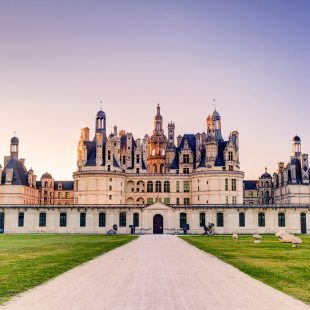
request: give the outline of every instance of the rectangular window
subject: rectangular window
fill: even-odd
[[[189,168],[183,168],[183,174],[189,174]]]
[[[153,198],[147,198],[147,204],[149,205],[153,204]]]
[[[126,227],[126,214],[125,212],[121,212],[119,215],[119,227]]]
[[[188,181],[184,181],[183,184],[184,192],[190,192],[190,182]]]
[[[62,192],[58,192],[58,198],[61,199],[62,199]]]
[[[70,192],[66,192],[65,195],[66,199],[69,199],[70,197]]]
[[[216,216],[217,222],[217,227],[223,227],[224,225],[224,217],[223,213],[219,212],[218,214],[217,212],[217,218]]]
[[[237,198],[238,197],[234,196],[232,198],[232,204],[237,204]]]
[[[176,198],[176,204],[179,205],[180,203],[180,198]]]
[[[228,180],[226,177],[225,182],[225,191],[228,191]]]
[[[204,227],[205,225],[205,213],[200,213],[199,218],[199,223],[200,227]]]
[[[99,227],[105,227],[106,225],[106,213],[102,212],[100,213],[99,214]]]
[[[139,213],[134,213],[133,216],[133,224],[135,227],[139,227]]]
[[[236,191],[236,179],[232,179],[231,182],[232,180],[232,191]]]
[[[86,225],[86,213],[84,212],[82,213],[80,213],[80,227],[85,227]]]
[[[189,154],[184,154],[183,157],[183,164],[189,164],[190,161]]]
[[[40,213],[39,216],[39,227],[46,227],[46,213]]]
[[[67,214],[65,213],[60,213],[60,227],[66,227],[67,225]]]
[[[112,200],[112,195],[109,195],[109,200]]]
[[[233,171],[233,166],[231,165],[229,165],[229,171]]]
[[[184,205],[189,205],[190,203],[190,198],[186,197],[184,199]]]
[[[24,213],[22,212],[21,211],[18,215],[18,227],[24,227]]]
[[[179,192],[180,190],[180,182],[178,181],[176,181],[176,192]]]
[[[279,213],[278,216],[278,226],[281,227],[285,227],[285,213]]]
[[[225,198],[225,202],[228,206],[229,202],[229,197],[227,195]]]
[[[265,227],[265,213],[259,213],[258,216],[258,226],[261,227]]]
[[[183,213],[180,213],[180,228],[183,228],[187,223],[187,214],[185,212],[181,212]]]
[[[240,214],[239,212],[239,227],[245,227],[245,213],[241,212]]]
[[[170,198],[164,198],[164,204],[169,205],[170,203]]]

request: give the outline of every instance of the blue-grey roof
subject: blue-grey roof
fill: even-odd
[[[1,183],[5,185],[5,181],[7,169],[13,169],[13,172],[12,185],[20,185],[29,186],[28,179],[28,173],[25,167],[22,162],[16,159],[11,158],[6,165],[3,170],[1,178]]]
[[[256,180],[245,180],[243,181],[244,187],[244,189],[247,190],[253,190],[257,189],[257,187],[258,181]]]

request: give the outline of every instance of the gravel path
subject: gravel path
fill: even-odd
[[[195,310],[204,309],[225,310],[244,309],[248,310],[261,309],[276,309],[287,310],[310,309],[304,304],[247,276],[236,269],[212,256],[204,253],[175,236],[161,235],[152,235],[141,237],[134,241],[67,272],[50,281],[15,298],[1,309],[32,310],[77,310],[98,309],[102,310],[135,309],[143,310],[150,309],[176,309],[180,310],[185,309]]]

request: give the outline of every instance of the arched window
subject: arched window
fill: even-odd
[[[153,173],[157,173],[157,165],[155,164],[153,164]]]
[[[24,225],[24,213],[22,212],[21,211],[18,215],[18,227],[23,227]]]
[[[218,212],[220,213],[217,213],[216,220],[217,218],[217,227],[223,227],[224,225],[224,216],[222,212]]]
[[[161,155],[164,156],[165,154],[165,150],[163,148],[161,151]]]
[[[87,213],[83,212],[81,213],[80,214],[80,227],[85,227],[86,225],[86,214]]]
[[[241,212],[239,214],[239,227],[245,227],[245,213]]]
[[[258,226],[261,227],[265,227],[265,213],[262,213],[262,212],[258,214]]]
[[[161,192],[161,181],[156,181],[155,186],[155,192]]]
[[[152,149],[152,156],[155,156],[156,152],[156,150],[154,149]]]
[[[48,188],[48,182],[46,180],[44,187],[47,188]]]
[[[43,212],[39,214],[39,227],[46,227],[46,213]]]
[[[285,213],[281,212],[282,213],[278,213],[278,226],[281,227],[285,227]]]
[[[181,228],[185,227],[183,226],[187,224],[187,214],[185,212],[181,212],[183,213],[180,213],[180,228]]]
[[[133,216],[133,224],[135,227],[139,227],[139,213],[134,213]]]
[[[153,192],[153,182],[152,181],[148,181],[147,184],[147,192]]]
[[[170,193],[170,182],[168,181],[164,181],[164,192],[168,193],[169,191]]]
[[[205,213],[200,213],[199,216],[199,223],[200,227],[204,227],[205,225]]]
[[[163,174],[164,172],[164,164],[161,164],[160,167],[160,173]]]

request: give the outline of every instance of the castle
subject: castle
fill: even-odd
[[[210,222],[214,223],[216,233],[272,233],[282,227],[293,233],[308,233],[310,193],[308,155],[301,152],[301,139],[297,136],[292,139],[293,151],[289,164],[279,163],[277,172],[271,176],[267,171],[257,180],[244,180],[244,173],[240,170],[239,153],[239,133],[233,130],[226,141],[222,138],[222,124],[220,114],[215,110],[206,118],[206,132],[175,137],[175,123],[168,123],[167,136],[163,127],[163,118],[158,104],[154,120],[153,132],[151,136],[145,135],[143,139],[135,139],[132,133],[122,130],[118,131],[116,126],[111,134],[107,135],[106,114],[101,109],[96,115],[94,136],[90,139],[90,128],[82,128],[77,150],[77,168],[73,175],[73,180],[65,181],[56,180],[47,172],[38,180],[32,168],[27,171],[24,159],[19,159],[19,139],[15,136],[11,139],[10,155],[4,157],[4,167],[0,166],[0,231],[15,233],[25,232],[104,233],[116,223],[119,227],[119,233],[130,233],[130,226],[134,226],[139,233],[178,233],[186,226],[190,233],[202,233],[206,224]]]

